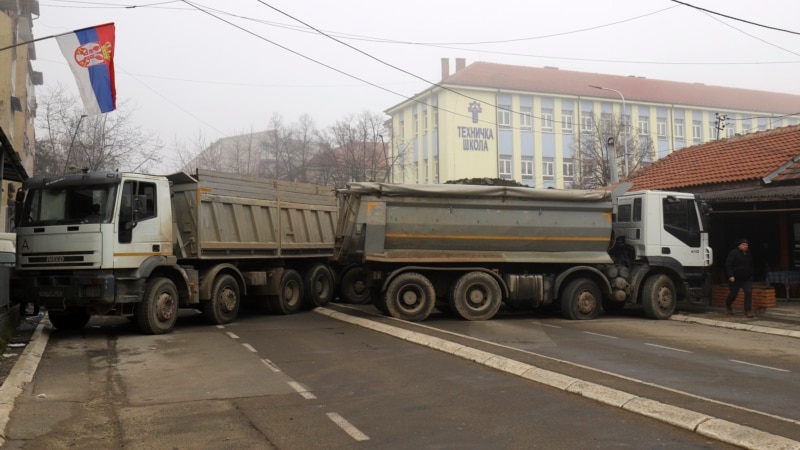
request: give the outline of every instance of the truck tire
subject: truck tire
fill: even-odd
[[[298,272],[292,269],[288,269],[283,272],[280,283],[278,295],[269,297],[269,306],[272,313],[286,315],[297,313],[302,309],[304,296],[302,279]]]
[[[333,297],[334,283],[333,276],[329,268],[322,264],[315,264],[306,271],[304,278],[305,306],[310,309],[327,305]]]
[[[386,309],[391,317],[408,321],[422,321],[430,315],[435,305],[435,290],[432,283],[423,275],[415,272],[405,272],[397,276],[389,283],[385,295]]]
[[[490,275],[483,272],[473,271],[463,275],[455,283],[449,300],[451,309],[463,319],[473,321],[491,319],[498,311],[502,302],[502,295],[500,287],[495,279]]]
[[[87,324],[90,319],[90,315],[82,309],[74,308],[68,308],[64,311],[48,311],[48,317],[53,326],[57,329],[64,330],[78,330],[83,328]]]
[[[562,315],[569,320],[586,320],[595,319],[600,313],[602,309],[602,301],[600,289],[592,280],[585,278],[576,278],[568,283],[564,290],[560,300],[560,304]]]
[[[178,310],[178,298],[177,289],[173,281],[165,277],[158,277],[149,281],[142,301],[135,306],[135,315],[138,327],[141,332],[145,334],[162,334],[170,332],[174,327],[177,318]]]
[[[366,272],[359,266],[353,266],[345,270],[340,279],[340,287],[339,289],[341,298],[345,303],[356,304],[369,304],[371,299],[370,292],[366,281]]]
[[[645,282],[642,289],[642,304],[645,316],[651,319],[663,320],[668,319],[674,312],[676,308],[677,297],[675,288],[671,279],[667,275],[661,274],[648,277]]]
[[[241,301],[239,285],[234,277],[229,274],[224,274],[216,278],[213,286],[210,299],[203,303],[202,310],[204,318],[208,323],[213,324],[220,325],[229,323],[235,320],[238,315]]]

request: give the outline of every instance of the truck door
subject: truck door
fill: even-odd
[[[662,217],[663,229],[661,233],[661,250],[662,256],[674,258],[686,267],[702,267],[706,265],[704,261],[705,255],[704,249],[706,245],[697,206],[694,199],[680,198],[669,195],[662,198]]]
[[[126,180],[123,185],[118,210],[117,237],[116,250],[114,256],[115,268],[136,267],[146,258],[153,255],[161,254],[164,237],[161,234],[161,226],[158,213],[157,196],[157,184],[151,182],[131,180]]]

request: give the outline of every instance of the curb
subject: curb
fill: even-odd
[[[700,318],[682,315],[674,315],[669,318],[671,320],[689,323],[696,323],[704,325],[737,330],[746,331],[797,338],[800,338],[800,331],[767,327],[743,323],[731,322]]]
[[[51,327],[46,319],[42,319],[35,329],[30,342],[20,356],[20,358],[14,366],[0,388],[0,447],[6,442],[6,429],[17,397],[23,392],[24,386],[32,380],[44,352],[49,339]]]
[[[783,449],[800,450],[800,442],[768,433],[746,426],[734,423],[686,409],[677,407],[615,389],[543,369],[505,357],[473,348],[454,342],[381,323],[371,321],[322,307],[317,307],[313,311],[331,318],[382,333],[471,361],[554,388],[567,392],[577,394],[601,403],[655,419],[719,441],[749,449]],[[748,330],[754,326],[746,326]]]

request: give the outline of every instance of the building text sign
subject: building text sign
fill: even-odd
[[[494,132],[492,128],[488,128],[473,126],[457,126],[457,135],[462,140],[463,150],[468,151],[489,151],[489,140],[494,140]],[[472,116],[472,123],[475,124],[479,123],[479,115],[482,111],[480,103],[476,101],[469,103],[468,110]]]

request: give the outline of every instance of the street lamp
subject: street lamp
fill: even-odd
[[[627,125],[625,120],[626,108],[626,104],[625,99],[622,93],[618,90],[610,88],[599,86],[593,85],[589,85],[589,87],[597,89],[604,90],[612,91],[618,94],[622,101],[622,118],[624,130],[623,140],[624,148],[624,168],[625,176],[627,176],[629,171],[628,166],[628,152]]]

